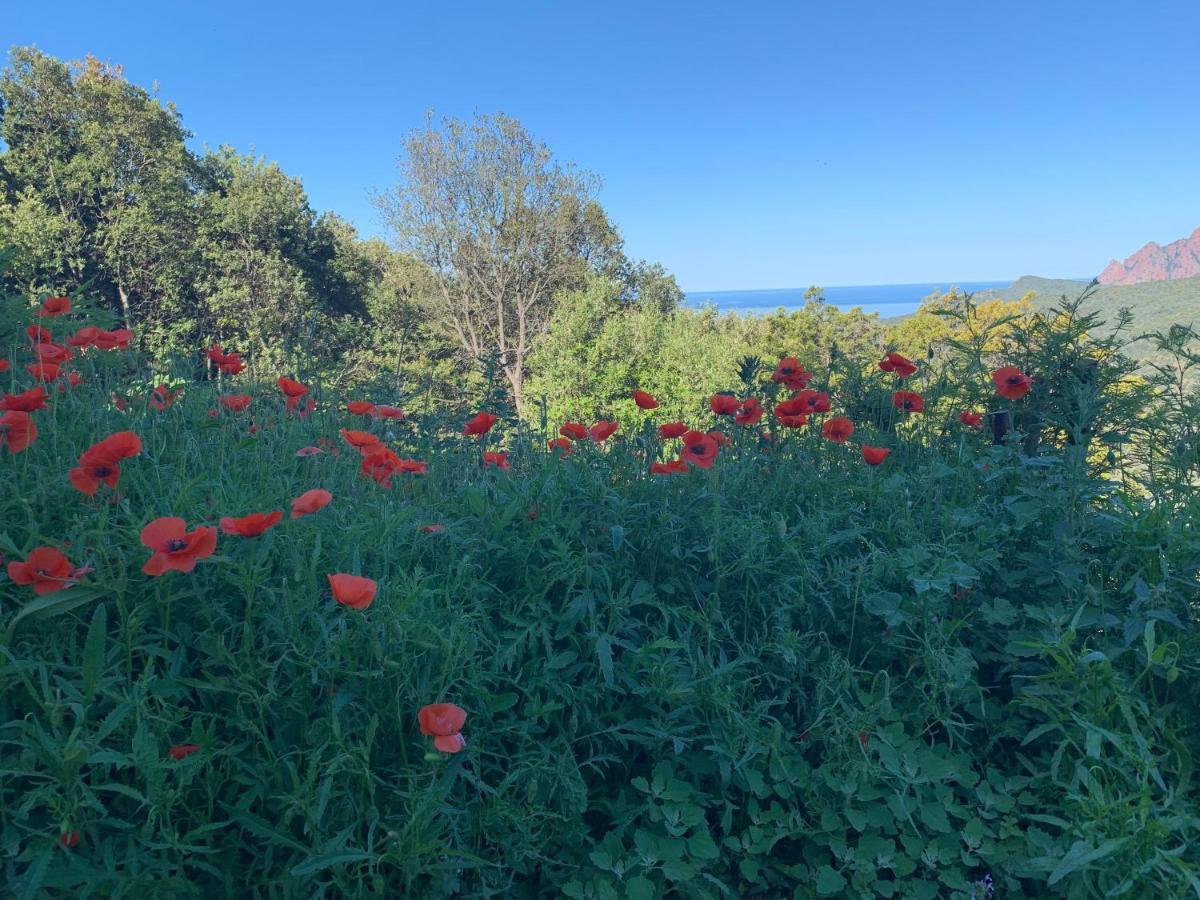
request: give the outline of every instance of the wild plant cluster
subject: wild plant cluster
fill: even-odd
[[[1200,797],[1192,775],[1200,712],[1197,686],[1200,450],[1195,335],[1182,327],[1159,337],[1159,370],[1140,374],[1122,353],[1122,326],[1105,338],[1076,302],[1017,323],[979,323],[965,304],[955,334],[925,358],[746,360],[723,391],[676,422],[655,415],[659,398],[631,383],[624,403],[579,422],[517,420],[496,391],[464,407],[406,416],[404,395],[342,397],[303,370],[260,371],[234,348],[202,347],[171,371],[149,368],[133,334],[101,327],[65,297],[31,308],[13,299],[4,318],[0,461],[0,883],[15,897],[783,897],[1200,896]]]

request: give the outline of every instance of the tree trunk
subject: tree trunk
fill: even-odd
[[[513,366],[504,368],[505,374],[509,381],[511,386],[514,405],[518,416],[522,416],[524,411],[523,382],[523,368],[522,361],[518,360]]]
[[[126,329],[133,330],[129,298],[128,293],[122,283],[118,282],[117,286],[122,310],[123,317]]]
[[[1013,432],[1013,426],[1011,413],[1005,409],[988,414],[991,420],[993,438],[992,445],[1001,445],[1005,444],[1008,437]]]

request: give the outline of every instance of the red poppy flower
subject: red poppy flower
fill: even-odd
[[[812,378],[812,373],[806,371],[795,357],[786,357],[781,359],[771,377],[772,381],[783,384],[787,388],[794,391],[803,390]]]
[[[376,412],[376,407],[371,403],[364,401],[349,401],[346,405],[349,412],[356,415],[374,415]]]
[[[498,416],[485,412],[480,412],[467,423],[462,432],[466,436],[480,436],[488,432],[495,424],[498,420]]]
[[[6,358],[0,357],[0,373],[7,371],[10,367],[10,361]]]
[[[688,466],[686,462],[681,459],[663,463],[657,462],[650,465],[650,474],[672,475],[675,474],[685,474],[688,470]]]
[[[73,355],[68,347],[51,342],[44,342],[35,345],[34,352],[40,362],[45,363],[62,364],[71,360]]]
[[[219,523],[222,531],[227,534],[245,537],[256,537],[261,535],[278,523],[282,517],[282,511],[277,510],[269,513],[252,513],[239,518],[227,517],[221,518]]]
[[[347,574],[329,574],[327,578],[334,598],[337,602],[356,610],[363,610],[369,607],[375,598],[378,587],[376,582],[369,578]]]
[[[368,446],[365,450],[360,450],[362,457],[360,464],[360,474],[373,479],[381,486],[387,488],[391,488],[391,477],[401,469],[401,460],[394,452],[380,444]]]
[[[719,447],[727,447],[732,444],[732,440],[723,432],[719,430],[714,429],[707,431],[707,436],[713,440],[717,445]]]
[[[485,452],[483,455],[483,464],[485,468],[490,467],[496,467],[505,470],[509,470],[509,465],[506,452]]]
[[[316,455],[325,452],[322,448],[310,445],[302,448],[297,451],[295,455],[300,458]]]
[[[54,296],[52,297],[47,297],[43,302],[37,314],[40,317],[55,317],[71,312],[71,303],[69,298],[64,296]]]
[[[756,424],[761,420],[763,413],[763,409],[757,397],[747,397],[742,403],[738,411],[735,416],[735,423],[742,426],[747,426]]]
[[[210,557],[215,550],[217,539],[217,528],[201,526],[187,533],[185,520],[177,517],[161,517],[150,522],[142,529],[140,537],[143,544],[154,552],[141,569],[146,575],[159,576],[168,571],[192,572],[198,559]]]
[[[67,343],[71,346],[82,349],[94,344],[101,330],[95,326],[86,326],[79,329],[74,335],[67,338]]]
[[[94,343],[98,349],[103,350],[126,349],[133,337],[133,332],[128,329],[118,329],[111,331],[99,331],[95,338]]]
[[[47,546],[42,546],[30,551],[23,562],[10,562],[7,566],[7,573],[13,583],[19,585],[32,585],[35,594],[42,595],[56,592],[70,587],[77,582],[72,579],[72,567],[68,558],[57,549]]]
[[[658,429],[661,438],[666,439],[672,439],[677,438],[689,431],[689,426],[682,422],[677,421],[661,424]]]
[[[251,396],[247,395],[222,395],[218,397],[218,402],[224,407],[232,412],[240,412],[245,410],[251,404],[252,400]]]
[[[59,374],[59,365],[51,363],[36,363],[25,366],[26,370],[33,378],[45,382],[50,382],[56,379]]]
[[[0,403],[0,409],[15,410],[25,412],[32,412],[47,408],[48,393],[43,386],[39,385],[18,394],[5,394]]]
[[[124,398],[120,397],[115,392],[111,394],[111,399],[114,406],[120,411],[124,412],[127,408],[127,404]]]
[[[36,425],[28,413],[18,410],[8,410],[0,419],[0,446],[7,447],[9,454],[15,454],[24,450],[36,440],[38,432]]]
[[[808,415],[810,408],[805,398],[797,396],[788,400],[777,403],[774,408],[773,415],[777,418],[781,419],[787,417]]]
[[[439,523],[433,523],[429,524],[421,525],[419,529],[422,533],[440,533],[445,531],[445,526]]]
[[[382,448],[382,442],[380,438],[372,433],[366,431],[341,429],[340,433],[345,441],[364,455],[375,452],[376,448]]]
[[[465,740],[461,734],[467,715],[463,709],[453,704],[445,703],[425,705],[419,712],[418,718],[421,735],[434,736],[434,747],[440,751],[447,753],[457,753],[465,747]]]
[[[305,492],[291,501],[291,518],[294,519],[317,512],[331,502],[332,494],[324,489],[317,488]]]
[[[710,399],[710,407],[713,413],[717,415],[731,415],[736,414],[740,406],[740,402],[735,396],[727,394],[714,394]]]
[[[81,837],[79,830],[71,830],[60,834],[59,841],[60,845],[67,849],[73,849],[80,843]]]
[[[996,387],[996,393],[1005,398],[1013,401],[1021,399],[1028,393],[1032,385],[1032,379],[1013,366],[1007,366],[996,370],[992,375],[992,379]]]
[[[619,424],[615,421],[607,421],[601,420],[592,425],[588,432],[592,441],[596,443],[602,443],[618,430]]]
[[[885,372],[892,373],[903,379],[915,374],[918,369],[917,365],[899,353],[889,352],[884,359],[878,363],[879,368]]]
[[[868,464],[874,466],[878,466],[886,459],[890,452],[890,448],[880,448],[862,444],[861,450],[864,461]]]
[[[716,441],[706,433],[692,430],[682,436],[684,446],[680,455],[680,461],[705,469],[710,468],[714,462],[719,449]]]
[[[399,460],[398,472],[409,474],[416,474],[423,475],[427,474],[427,463],[423,461],[412,459],[402,459]]]
[[[200,750],[199,744],[179,744],[171,747],[168,751],[169,756],[174,760],[179,761]]]
[[[895,391],[892,397],[893,405],[898,409],[908,413],[922,412],[925,407],[925,402],[923,396],[918,393],[909,391]]]
[[[563,436],[576,440],[584,440],[588,435],[588,430],[586,426],[581,423],[575,422],[566,422],[560,427],[559,434]]]
[[[808,417],[804,415],[777,415],[776,416],[777,421],[781,427],[792,428],[800,428],[808,423]]]
[[[975,428],[979,428],[983,419],[983,415],[969,411],[964,411],[959,415],[959,420],[964,426]]]
[[[297,398],[307,393],[309,389],[307,385],[295,380],[282,376],[277,379],[277,385],[281,391],[286,397],[293,398]]]
[[[135,456],[142,452],[143,446],[139,437],[135,432],[126,430],[115,433],[94,444],[81,455],[81,460],[110,461],[114,462]]]
[[[81,458],[80,465],[69,470],[68,476],[73,486],[81,492],[89,496],[94,496],[102,482],[113,488],[116,487],[120,474],[119,466],[115,461],[99,460],[86,460],[86,453],[84,458]]]
[[[36,344],[42,342],[48,342],[52,340],[52,335],[48,330],[40,325],[34,325],[26,326],[25,332],[32,344]]]
[[[837,443],[843,443],[850,437],[854,430],[854,425],[848,418],[842,417],[835,417],[824,422],[822,429],[823,436],[828,439]]]
[[[405,412],[398,407],[386,405],[380,405],[375,408],[375,413],[379,418],[400,421],[404,420],[406,416]]]
[[[224,374],[236,375],[243,371],[246,367],[240,353],[235,352],[225,353],[219,344],[214,344],[207,352],[208,358],[217,366],[219,371]]]
[[[61,380],[57,383],[56,390],[60,393],[64,393],[68,390],[79,386],[83,381],[82,377],[77,372],[72,371],[65,373],[65,381]]]
[[[641,390],[636,389],[631,393],[635,403],[640,409],[647,410],[652,410],[659,407],[658,401],[650,394]]]
[[[401,459],[391,450],[380,445],[371,452],[365,453],[360,465],[361,474],[372,478],[383,487],[390,488],[392,474],[427,474],[427,464],[417,460]]]
[[[548,441],[548,448],[551,452],[558,451],[560,456],[566,456],[573,452],[573,447],[570,441],[564,437],[559,437]]]
[[[863,750],[867,750],[869,743],[869,734],[865,731],[860,731],[857,736],[860,744]]]
[[[791,412],[787,414],[805,414],[809,415],[817,413],[829,412],[831,408],[830,399],[828,393],[805,388],[792,399],[797,403],[796,412]]]
[[[160,411],[169,408],[182,393],[182,390],[173,392],[167,384],[159,384],[152,392],[148,401],[148,405],[153,408]]]

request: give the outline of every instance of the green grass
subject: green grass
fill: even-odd
[[[274,384],[234,381],[255,398],[248,413],[209,418],[218,385],[192,381],[170,409],[110,405],[113,390],[143,395],[153,382],[134,357],[90,351],[74,364],[85,380],[36,415],[41,437],[24,453],[0,456],[0,551],[11,561],[46,543],[95,568],[80,584],[37,601],[30,589],[0,580],[0,880],[9,896],[922,897],[984,897],[979,880],[991,876],[999,896],[1200,895],[1200,823],[1191,757],[1198,743],[1196,465],[1191,430],[1164,401],[1122,389],[1119,360],[1105,363],[1086,393],[1062,361],[1091,353],[1080,337],[1052,332],[1013,346],[1014,360],[1041,379],[1035,393],[1011,406],[1020,429],[1044,435],[1032,454],[956,424],[960,408],[1010,409],[992,393],[986,362],[965,353],[926,365],[910,385],[926,394],[927,412],[900,423],[887,400],[896,383],[859,360],[834,373],[834,409],[858,423],[849,446],[822,440],[818,424],[777,436],[720,422],[733,439],[711,470],[651,478],[648,461],[671,453],[648,428],[560,459],[545,452],[545,437],[506,417],[483,442],[457,434],[478,407],[445,410],[414,422],[367,424],[315,384],[320,407],[306,422],[285,415]],[[156,516],[183,515],[191,526],[277,508],[314,486],[333,492],[330,506],[250,540],[225,536],[192,573],[145,577],[139,529]],[[66,475],[89,444],[126,428],[141,436],[145,452],[124,462],[118,490],[83,499]],[[430,468],[427,476],[398,476],[389,490],[364,477],[338,429],[363,427]],[[443,700],[467,710],[464,751],[441,755],[416,727],[420,707]],[[379,597],[363,612],[333,602],[325,574],[355,572],[379,581]],[[893,450],[880,468],[863,465],[857,439]],[[510,450],[511,471],[481,468],[483,448]],[[24,388],[27,350],[13,349],[9,385]],[[167,748],[190,741],[201,750],[176,762]],[[1088,428],[1091,452],[1061,439]],[[298,459],[295,451],[326,439],[326,452]],[[697,409],[689,421],[708,428],[714,417]]]

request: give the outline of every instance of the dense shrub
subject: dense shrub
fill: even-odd
[[[1134,377],[1114,341],[1091,338],[1076,306],[1020,323],[996,352],[966,306],[960,331],[903,384],[864,357],[833,354],[813,385],[834,384],[833,408],[857,423],[851,444],[824,440],[819,422],[793,430],[719,423],[732,439],[711,469],[651,477],[646,468],[667,451],[616,381],[605,409],[625,426],[604,444],[581,441],[565,459],[543,449],[547,437],[506,416],[481,440],[458,433],[479,405],[391,420],[351,415],[334,389],[311,385],[319,406],[305,420],[287,414],[273,378],[197,381],[195,359],[170,380],[184,392],[163,410],[146,403],[154,379],[133,353],[83,351],[72,363],[83,383],[52,395],[29,449],[0,458],[0,552],[12,563],[45,544],[92,568],[77,585],[39,597],[18,583],[0,582],[0,878],[14,896],[917,897],[1183,895],[1198,890],[1200,820],[1191,751],[1198,743],[1195,395]],[[182,515],[190,527],[277,508],[316,486],[333,493],[330,506],[249,539],[225,535],[193,572],[147,577],[139,529],[158,516]],[[122,462],[118,486],[84,498],[66,474],[92,443],[123,429],[138,433],[145,451]],[[396,475],[389,489],[364,476],[338,428],[367,429],[402,456],[428,462],[428,475]],[[418,729],[418,709],[444,700],[467,710],[464,751],[441,755]],[[355,611],[330,599],[326,574],[366,574],[380,585],[371,607]],[[1005,361],[1033,375],[1033,390],[1016,402],[996,398],[989,372]],[[783,400],[762,367],[731,362],[722,383]],[[23,332],[13,330],[5,391],[29,387]],[[890,401],[898,386],[924,393],[925,412],[902,415]],[[707,406],[663,395],[693,425],[713,425]],[[251,394],[249,410],[211,414],[218,392]],[[863,464],[858,438],[892,451],[878,468]],[[976,430],[957,421],[962,409],[1003,412]],[[480,465],[482,451],[504,448],[511,469]],[[55,337],[85,323],[55,319]],[[1181,360],[1192,345],[1174,334]]]

